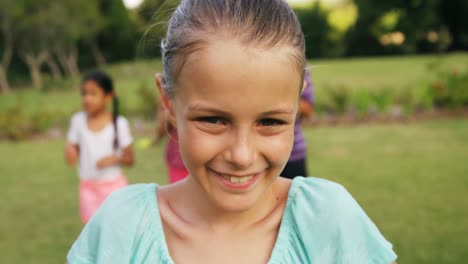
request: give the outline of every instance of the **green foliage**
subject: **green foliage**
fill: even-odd
[[[340,38],[332,42],[334,32],[328,21],[328,17],[329,11],[321,7],[319,3],[312,5],[313,6],[297,9],[295,10],[302,27],[304,33],[306,45],[306,55],[308,58],[312,58],[328,56],[337,56],[340,50],[342,43]]]
[[[371,91],[371,96],[377,110],[381,113],[386,113],[394,98],[392,90],[389,88],[379,88]]]
[[[456,70],[452,69],[453,70],[438,70],[437,75],[437,79],[430,84],[431,89],[434,96],[434,104],[438,107],[446,107],[457,108],[463,106],[468,106],[468,70],[462,71],[460,72]]]
[[[167,30],[167,25],[172,12],[180,1],[176,0],[167,1],[165,0],[144,0],[140,6],[136,9],[137,17],[137,23],[140,37],[142,36],[139,41],[138,54],[143,57],[160,57],[159,45]]]
[[[434,95],[432,91],[426,84],[426,82],[419,82],[421,83],[415,85],[412,90],[413,100],[415,108],[418,111],[425,111],[430,110],[433,108],[434,104]]]
[[[31,126],[27,117],[19,104],[16,106],[1,112],[0,113],[0,138],[4,138],[16,141],[25,139],[29,134],[30,129],[31,131]]]
[[[106,47],[102,50],[108,62],[113,62],[123,60],[127,60],[135,58],[137,42],[140,36],[137,35],[137,30],[136,26],[130,18],[128,11],[121,0],[98,0],[100,14],[104,20],[104,25],[97,37],[98,43],[100,47]]]
[[[350,95],[351,95],[349,87],[344,86],[346,85],[341,84],[341,85],[334,86],[330,86],[326,88],[327,93],[330,100],[333,112],[337,114],[341,114],[345,113],[349,105],[351,97]]]
[[[149,120],[155,120],[156,116],[156,112],[158,108],[157,97],[155,90],[156,89],[151,89],[143,83],[138,90],[138,94],[140,101],[139,107],[138,110],[139,115]]]
[[[36,111],[31,115],[27,114],[19,102],[14,106],[0,112],[0,139],[8,139],[14,141],[24,140],[33,135],[43,133],[45,132],[54,126],[63,126],[67,121],[67,115],[61,112],[53,111],[43,108]]]
[[[468,13],[468,1],[464,0],[457,0],[443,1],[441,0],[439,10],[442,22],[443,25],[447,26],[450,34],[453,38],[453,41],[450,46],[451,50],[468,50],[468,19],[465,17]]]
[[[362,88],[357,89],[354,93],[353,99],[352,99],[355,104],[358,116],[358,118],[362,119],[362,118],[366,117],[372,104],[372,99],[371,95],[369,91],[366,87],[362,87]]]

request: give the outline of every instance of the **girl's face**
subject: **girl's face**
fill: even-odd
[[[170,117],[177,129],[181,154],[192,178],[214,204],[226,211],[241,211],[252,207],[259,201],[283,169],[290,155],[293,143],[294,123],[298,106],[298,101],[302,80],[292,61],[289,50],[285,48],[277,48],[266,51],[243,47],[236,42],[220,42],[210,43],[208,47],[189,55],[177,80],[177,92],[172,100],[165,99],[169,109]]]
[[[112,98],[112,94],[106,94],[102,88],[94,81],[88,80],[83,83],[82,88],[82,101],[84,109],[89,115],[94,115],[100,112],[105,110],[107,105]]]

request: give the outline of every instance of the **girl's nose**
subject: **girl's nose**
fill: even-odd
[[[255,142],[254,137],[251,133],[245,132],[239,133],[234,133],[233,138],[230,142],[229,147],[225,153],[225,159],[234,166],[238,169],[244,169],[248,168],[255,163],[258,158],[258,151]]]

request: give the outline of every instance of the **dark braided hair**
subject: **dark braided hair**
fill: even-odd
[[[112,118],[114,130],[114,136],[113,145],[114,151],[118,149],[119,144],[117,120],[119,113],[118,109],[119,103],[117,95],[114,93],[113,82],[109,75],[104,72],[98,70],[94,70],[85,74],[83,79],[83,83],[87,81],[93,81],[102,89],[105,94],[113,94],[112,103]]]

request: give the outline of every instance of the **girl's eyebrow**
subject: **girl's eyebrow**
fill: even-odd
[[[192,105],[188,106],[187,110],[185,110],[189,113],[194,111],[209,112],[218,114],[223,115],[229,115],[229,113],[225,111],[212,107],[195,104],[197,105]]]
[[[192,105],[187,108],[187,112],[189,113],[195,111],[208,112],[226,116],[230,116],[231,114],[230,113],[217,108],[206,106],[201,105],[197,104],[198,105]],[[295,112],[293,108],[283,107],[284,108],[279,108],[263,112],[259,115],[266,115],[285,114],[294,114]]]
[[[295,113],[294,109],[290,108],[279,108],[277,109],[276,109],[268,111],[262,113],[262,115],[267,115],[284,114],[293,114]]]

